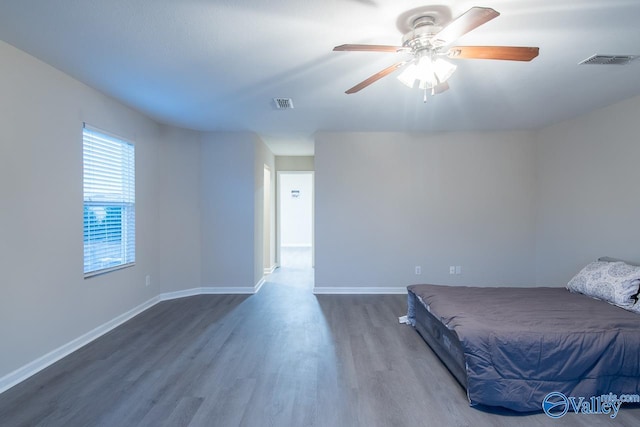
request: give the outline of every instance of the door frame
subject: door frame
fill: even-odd
[[[263,245],[262,249],[263,259],[263,271],[265,275],[270,274],[274,271],[277,266],[276,254],[274,253],[275,247],[275,239],[273,239],[275,222],[273,217],[275,213],[274,199],[272,189],[275,188],[273,181],[274,178],[272,169],[269,165],[264,164],[263,174],[264,178],[263,187],[263,215],[262,219],[263,227]],[[269,177],[267,182],[266,176]]]
[[[276,261],[278,265],[281,265],[281,215],[280,211],[281,203],[281,174],[298,175],[311,175],[311,186],[312,190],[311,205],[311,261],[312,267],[315,267],[315,171],[289,171],[283,170],[277,172],[276,192],[277,196],[276,215],[277,224],[276,239],[276,254],[277,258]]]

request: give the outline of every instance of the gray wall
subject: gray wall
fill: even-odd
[[[190,169],[197,157],[197,144],[187,141],[187,149],[182,153],[182,143],[193,138],[192,134],[179,131],[165,133],[156,123],[26,54],[0,41],[0,213],[0,293],[0,378],[16,369],[107,322],[158,295],[178,276],[182,277],[180,286],[191,288],[200,284],[197,274],[181,274],[199,264],[199,247],[184,240],[169,246],[172,236],[162,235],[166,230],[181,229],[193,237],[194,227],[183,225],[197,218],[197,199],[192,186],[197,186],[197,178]],[[133,140],[136,150],[136,266],[88,279],[83,279],[82,194],[82,121]],[[151,287],[145,286],[145,275],[152,275]],[[172,206],[168,199],[187,207]]]
[[[315,171],[314,156],[275,156],[275,167],[277,171]]]
[[[537,283],[543,285],[564,285],[585,264],[602,256],[610,256],[640,262],[640,195],[639,182],[640,144],[638,140],[640,133],[640,97],[636,97],[575,119],[561,123],[538,132],[537,137],[537,236],[536,261]]]
[[[160,126],[159,155],[159,179],[156,191],[158,199],[159,230],[157,234],[158,244],[158,270],[160,282],[160,290],[163,294],[202,286],[201,269],[200,196],[200,164],[201,154],[200,133],[178,129],[166,126]]]
[[[0,380],[25,365],[164,293],[188,290],[205,286],[239,286],[252,288],[261,277],[262,253],[255,252],[254,246],[261,245],[262,227],[256,219],[262,217],[262,168],[265,163],[275,170],[274,157],[255,134],[200,133],[160,125],[9,45],[0,42],[0,204],[0,269],[2,273],[0,307]],[[136,266],[84,280],[82,265],[82,125],[83,121],[131,140],[136,148]],[[151,286],[145,286],[145,275],[151,275]]]
[[[264,167],[265,163],[274,171],[274,156],[256,134],[246,132],[236,133],[207,133],[202,136],[200,171],[201,177],[201,219],[200,226],[202,254],[202,286],[225,287],[254,287],[263,276],[263,227]],[[275,192],[275,182],[272,178],[272,192]],[[275,243],[272,243],[272,253],[275,253]]]
[[[535,151],[533,135],[527,132],[502,132],[498,133],[458,133],[427,135],[416,135],[401,133],[318,133],[315,146],[316,186],[315,239],[316,247],[316,287],[395,287],[417,282],[432,283],[486,285],[530,285],[534,283],[535,225],[534,199],[535,179],[534,167]],[[449,265],[462,265],[462,275],[449,275]],[[415,275],[414,266],[422,266],[422,276]]]
[[[637,169],[640,152],[637,136],[640,132],[640,97],[635,97],[583,116],[532,132],[462,133],[416,135],[401,133],[318,133],[315,150],[316,186],[316,287],[395,287],[418,282],[427,283],[524,286],[533,285],[563,286],[588,262],[605,255],[640,262],[638,219],[640,215]],[[462,265],[462,275],[448,275],[449,265]],[[423,274],[417,277],[413,271],[416,265],[422,266]]]

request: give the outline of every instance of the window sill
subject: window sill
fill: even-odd
[[[131,267],[135,265],[135,262],[132,263],[124,264],[107,268],[84,273],[84,279],[86,279],[97,276],[102,275],[115,271]]]

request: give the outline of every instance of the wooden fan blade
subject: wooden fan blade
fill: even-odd
[[[333,51],[355,51],[378,52],[386,52],[395,53],[401,50],[405,50],[405,48],[399,46],[379,45],[350,44],[342,44],[344,45],[337,46],[333,48]]]
[[[453,42],[460,37],[478,27],[495,18],[500,15],[498,12],[491,8],[477,7],[473,7],[457,18],[435,35],[433,36],[432,41],[433,45],[442,46],[447,45]]]
[[[360,83],[349,89],[344,93],[348,94],[352,94],[359,91],[380,79],[390,74],[403,66],[407,63],[405,60],[404,62],[400,62],[393,65],[373,75]]]
[[[453,46],[447,53],[448,58],[461,59],[490,59],[501,60],[524,61],[530,61],[539,55],[539,47],[523,47],[501,46]]]

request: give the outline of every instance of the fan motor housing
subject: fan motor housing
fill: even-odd
[[[431,42],[431,38],[443,28],[437,25],[434,17],[427,15],[416,18],[413,22],[413,29],[404,35],[402,41],[402,46],[410,49],[415,52],[425,49],[431,49],[435,47]]]

